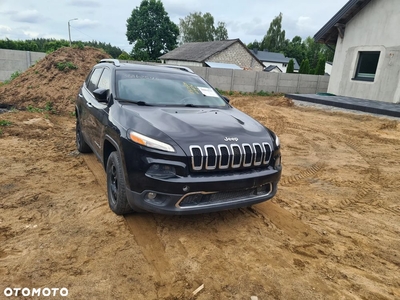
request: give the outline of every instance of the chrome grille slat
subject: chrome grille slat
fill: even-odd
[[[221,144],[219,146],[218,144],[219,156],[219,166],[218,164],[219,169],[227,169],[229,168],[230,160],[230,156],[229,147],[225,145]],[[226,163],[225,160],[225,155],[226,157]]]
[[[267,141],[262,143],[246,143],[238,144],[236,143],[228,145],[224,144],[220,144],[216,146],[208,144],[203,146],[197,145],[192,145],[189,147],[191,156],[191,165],[193,170],[196,171],[224,170],[229,169],[247,168],[260,166],[269,164],[272,154],[272,150],[271,146]]]
[[[264,158],[263,162],[264,164],[268,164],[270,160],[272,154],[271,147],[268,143],[262,143],[262,144],[264,148]]]
[[[258,143],[253,143],[253,147],[255,155],[254,160],[254,166],[258,166],[261,165],[264,153],[260,144]]]
[[[253,151],[250,145],[245,143],[243,145],[242,143],[243,151],[243,165],[244,167],[248,167],[252,165],[253,161]]]
[[[216,169],[217,163],[217,153],[214,146],[210,145],[206,145],[204,146],[205,150],[206,160],[205,164],[205,168],[208,170],[212,170]]]
[[[190,146],[190,151],[192,159],[192,168],[197,171],[202,170],[203,166],[203,155],[202,148],[199,146]],[[197,162],[196,160],[199,156],[200,158],[200,162]],[[195,150],[199,150],[200,152],[200,157],[197,153],[199,152]]]
[[[241,147],[237,144],[231,144],[232,156],[232,160],[231,167],[234,168],[238,168],[241,166],[242,160],[242,152]],[[237,163],[237,159],[239,159],[239,160]]]

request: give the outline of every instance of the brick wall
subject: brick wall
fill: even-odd
[[[220,63],[228,63],[235,64],[247,70],[262,71],[264,66],[257,61],[238,41],[231,46],[225,50],[210,57],[207,61],[215,62]]]

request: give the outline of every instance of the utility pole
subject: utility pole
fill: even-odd
[[[70,19],[68,22],[68,26],[69,40],[70,48],[72,44],[71,43],[70,25],[70,21],[77,20],[79,19],[77,18],[73,18],[75,19]]]

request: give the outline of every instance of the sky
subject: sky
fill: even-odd
[[[132,48],[126,37],[126,21],[131,15],[133,9],[140,6],[141,0],[51,0],[0,0],[0,39],[23,40],[39,38],[69,39],[68,30],[68,20],[70,24],[71,40],[106,42],[130,53]],[[286,38],[291,39],[297,35],[304,39],[309,36],[313,37],[349,0],[322,1],[318,0],[253,0],[247,1],[229,0],[161,0],[171,21],[179,25],[179,20],[194,12],[211,13],[215,22],[225,22],[228,33],[230,39],[240,38],[243,43],[247,44],[256,40],[261,41],[268,29],[272,20],[281,13],[283,13],[282,28],[286,33]]]

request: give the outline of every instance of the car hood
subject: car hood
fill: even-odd
[[[188,148],[186,146],[194,144],[199,145],[216,145],[226,143],[240,143],[271,142],[271,138],[266,128],[262,125],[244,113],[234,108],[226,108],[222,109],[210,108],[178,108],[152,107],[132,105],[124,105],[123,109],[127,116],[125,125],[127,129],[132,129],[146,135],[156,138],[161,138],[164,134],[173,140],[183,148]]]

